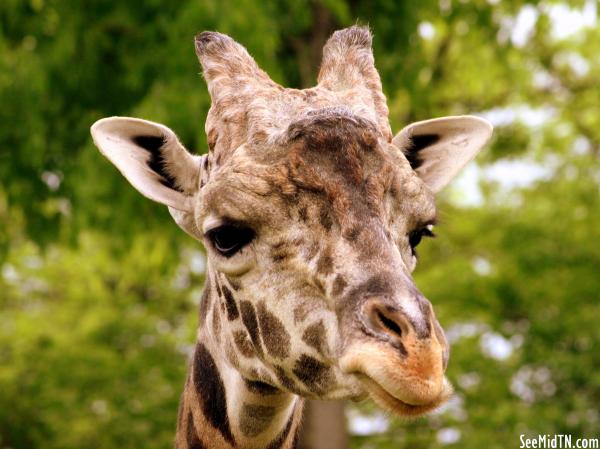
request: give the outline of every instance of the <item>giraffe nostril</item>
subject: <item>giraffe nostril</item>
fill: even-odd
[[[400,327],[396,322],[389,318],[385,315],[379,310],[376,311],[376,317],[381,324],[388,332],[396,335],[400,338],[402,335],[402,331]]]
[[[372,299],[367,302],[362,310],[365,318],[365,322],[370,331],[377,333],[375,334],[383,335],[396,341],[400,340],[409,333],[409,325],[400,310],[382,303],[380,300]]]

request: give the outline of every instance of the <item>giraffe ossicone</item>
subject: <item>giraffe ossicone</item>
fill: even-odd
[[[242,46],[223,34],[205,31],[195,38],[195,47],[212,100],[206,123],[208,155],[190,155],[171,130],[160,124],[134,118],[112,117],[95,122],[91,131],[97,147],[144,196],[167,205],[178,226],[204,244],[208,255],[206,284],[201,303],[197,345],[181,401],[176,438],[177,448],[294,448],[302,413],[303,398],[336,399],[370,397],[383,407],[403,416],[416,416],[437,408],[453,391],[444,375],[450,350],[430,302],[420,293],[411,276],[416,264],[415,248],[436,221],[434,197],[489,140],[493,128],[485,120],[471,116],[446,117],[412,124],[393,137],[388,118],[388,110],[374,62],[369,29],[355,26],[334,33],[323,49],[323,59],[316,87],[301,90],[284,88],[269,79]]]

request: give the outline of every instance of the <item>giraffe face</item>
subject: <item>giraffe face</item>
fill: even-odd
[[[428,301],[420,293],[409,275],[416,265],[415,242],[428,233],[436,217],[433,195],[398,149],[381,138],[374,124],[342,109],[322,109],[290,124],[280,144],[266,149],[264,143],[240,147],[210,178],[197,202],[196,225],[202,230],[210,264],[213,314],[206,319],[231,362],[248,380],[266,383],[301,395],[318,398],[358,397],[366,391],[378,391],[380,401],[403,413],[417,414],[438,404],[448,393],[443,374],[448,359],[448,347]]]
[[[170,128],[138,119],[116,117],[100,120],[91,127],[95,143],[143,195],[167,205],[177,224],[193,237],[204,242],[208,255],[207,287],[201,303],[201,336],[220,350],[211,357],[235,367],[250,389],[268,395],[283,390],[314,398],[363,397],[366,393],[380,404],[402,415],[418,415],[438,406],[452,391],[444,376],[449,348],[430,304],[419,291],[410,275],[416,264],[414,246],[430,233],[436,214],[432,195],[442,189],[489,140],[492,127],[480,118],[465,116],[429,120],[409,125],[393,138],[388,120],[388,111],[371,50],[371,35],[366,28],[354,27],[334,33],[325,46],[317,87],[303,90],[285,89],[268,78],[242,46],[221,33],[201,33],[196,39],[196,49],[213,102],[206,121],[209,152],[203,157],[189,155]]]

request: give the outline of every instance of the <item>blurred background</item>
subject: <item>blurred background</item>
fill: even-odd
[[[395,419],[368,403],[346,405],[348,444],[352,449],[461,447],[467,449],[520,447],[519,434],[571,434],[575,437],[597,437],[600,427],[600,161],[600,34],[597,1],[426,0],[416,1],[373,0],[273,1],[131,0],[1,0],[0,5],[0,449],[163,448],[172,446],[178,400],[194,338],[205,266],[204,249],[173,224],[165,208],[141,197],[92,145],[88,127],[99,117],[128,114],[167,124],[196,153],[206,152],[204,122],[210,101],[193,48],[193,35],[207,29],[225,32],[241,42],[276,81],[292,88],[314,85],[324,41],[334,29],[357,23],[369,24],[374,33],[374,52],[388,100],[393,131],[412,121],[447,115],[475,113],[495,124],[495,139],[440,198],[441,221],[435,240],[422,244],[416,282],[432,303],[453,347],[448,373],[457,391],[452,400],[435,414],[409,423]],[[313,434],[312,449],[322,449],[332,434]]]

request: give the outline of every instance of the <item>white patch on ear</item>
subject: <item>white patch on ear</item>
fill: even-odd
[[[90,128],[94,142],[102,154],[108,158],[137,190],[145,196],[178,211],[193,212],[193,197],[198,189],[201,157],[191,155],[179,141],[173,131],[160,124],[135,118],[121,117],[110,117],[98,121]]]
[[[491,124],[485,120],[474,116],[451,116],[412,123],[403,129],[393,138],[393,144],[401,149],[413,168],[434,193],[439,192],[455,177],[466,164],[474,158],[490,139],[493,128]]]

